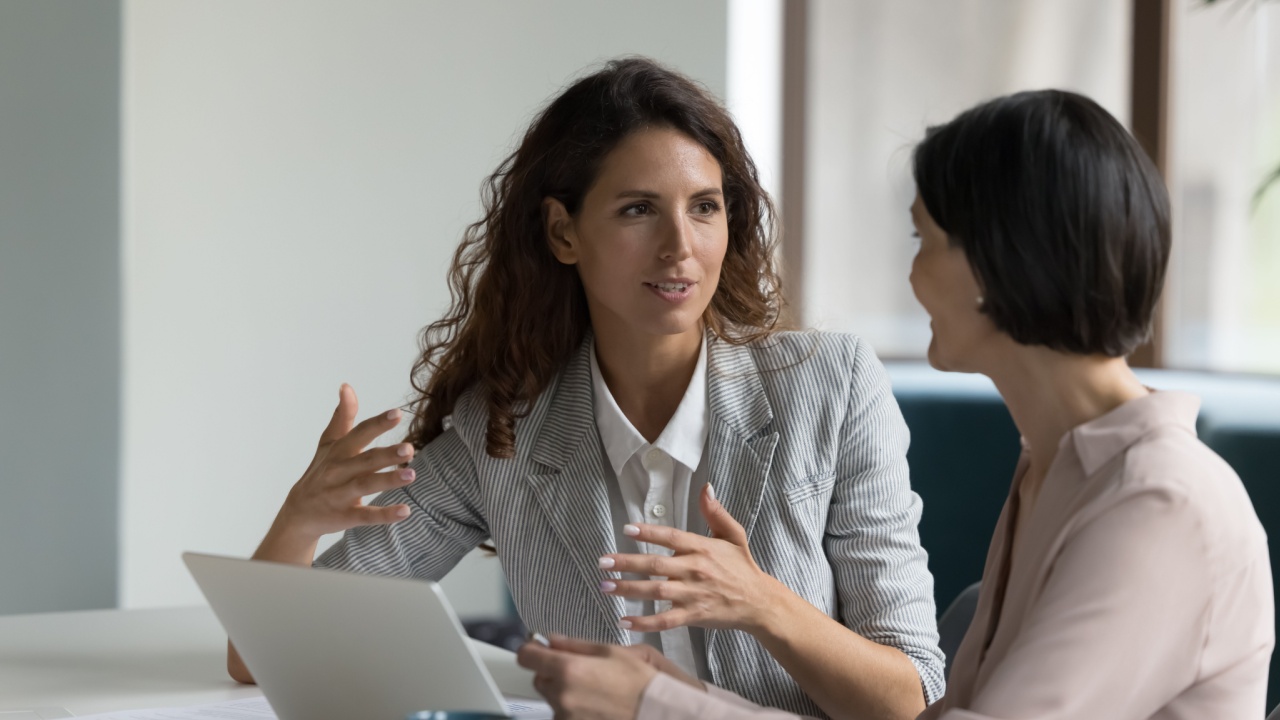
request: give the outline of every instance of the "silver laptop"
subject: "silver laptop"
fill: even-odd
[[[468,710],[524,718],[552,718],[552,713],[532,689],[532,674],[516,666],[512,652],[470,641],[437,583],[348,573],[290,565],[185,552],[183,560],[280,720],[402,720],[410,713],[425,710]]]

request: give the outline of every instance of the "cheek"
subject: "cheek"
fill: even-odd
[[[931,272],[932,266],[928,259],[917,254],[912,264],[908,279],[915,297],[921,305],[929,314],[933,315],[937,309],[935,299],[940,291],[938,278],[936,272]]]
[[[727,229],[721,228],[714,233],[704,238],[697,253],[699,262],[702,268],[707,274],[709,279],[713,277],[718,278],[728,251],[728,242]]]

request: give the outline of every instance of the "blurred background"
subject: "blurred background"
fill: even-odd
[[[928,344],[928,322],[910,294],[909,152],[927,128],[986,98],[1022,89],[1057,87],[1087,93],[1136,131],[1167,174],[1175,211],[1175,253],[1156,340],[1137,360],[1144,365],[1235,374],[1280,374],[1280,184],[1264,185],[1280,162],[1280,2],[1233,0],[558,0],[360,0],[0,0],[0,613],[197,604],[201,598],[178,559],[183,550],[249,555],[309,459],[344,381],[356,387],[364,416],[406,402],[419,331],[448,305],[445,270],[465,225],[479,217],[479,185],[511,149],[535,111],[564,85],[614,55],[650,55],[698,79],[728,103],[784,213],[783,259],[792,302],[802,323],[862,335],[888,360],[919,360]],[[497,561],[472,555],[444,583],[463,615],[498,615],[507,610]]]

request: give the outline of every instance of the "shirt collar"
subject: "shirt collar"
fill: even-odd
[[[1174,391],[1153,391],[1148,395],[1131,400],[1093,420],[1078,426],[1069,433],[1085,473],[1091,475],[1148,433],[1165,426],[1179,427],[1196,436],[1195,424],[1200,406],[1200,398],[1189,393]]]
[[[693,375],[675,413],[653,444],[691,471],[696,471],[700,463],[708,434],[709,420],[709,407],[707,399],[707,341],[704,333]],[[619,474],[629,459],[649,444],[621,411],[603,379],[593,344],[590,356],[594,409],[596,421],[604,448],[615,474]]]

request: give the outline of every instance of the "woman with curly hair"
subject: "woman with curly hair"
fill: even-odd
[[[811,714],[842,706],[877,716],[910,717],[943,692],[931,581],[917,533],[921,502],[908,486],[907,432],[879,362],[866,344],[851,336],[783,331],[772,206],[731,117],[702,87],[650,60],[617,60],[571,85],[535,118],[520,144],[487,181],[484,218],[468,229],[449,274],[454,303],[445,317],[427,327],[414,375],[418,395],[406,443],[363,450],[401,419],[396,410],[358,422],[355,393],[346,385],[312,464],[291,491],[255,558],[311,565],[321,535],[344,530],[344,538],[313,562],[320,567],[435,580],[446,574],[466,553],[488,540],[495,549],[520,616],[530,628],[619,645],[644,645],[686,672],[768,705]],[[715,541],[704,516],[715,496],[746,526],[736,545]],[[661,560],[638,573],[615,570],[616,557],[649,553]],[[693,540],[664,548],[663,530],[686,533]],[[232,648],[228,667],[238,680],[251,680]],[[625,581],[643,583],[630,598],[616,592]],[[381,491],[368,506],[360,498]]]

